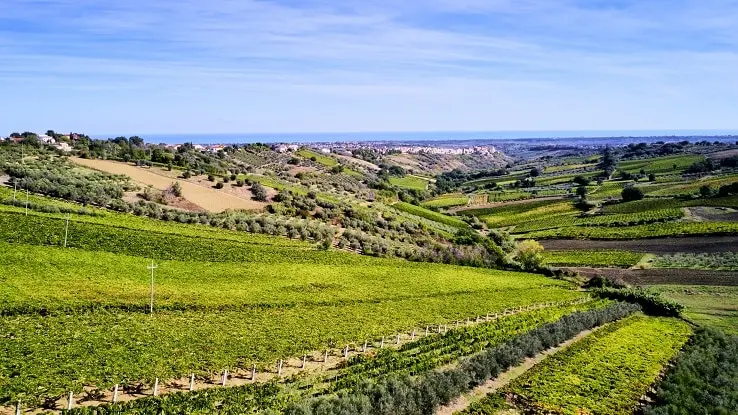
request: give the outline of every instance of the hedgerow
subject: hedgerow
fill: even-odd
[[[633,289],[599,288],[591,291],[596,295],[605,298],[640,304],[643,308],[644,312],[654,315],[667,316],[679,316],[684,309],[683,305],[674,301],[665,298],[659,293],[639,288]]]
[[[439,406],[446,404],[463,393],[477,386],[523,360],[573,337],[580,332],[626,316],[641,309],[638,305],[622,303],[618,303],[609,307],[571,314],[555,322],[538,327],[499,346],[485,350],[464,360],[455,368],[433,371],[414,379],[407,375],[395,375],[382,378],[377,381],[368,381],[358,386],[352,391],[290,405],[284,413],[291,415],[368,414],[425,414],[434,413]]]
[[[643,411],[647,415],[734,414],[738,413],[738,336],[731,336],[714,329],[699,329],[681,353],[657,389],[654,402]]]

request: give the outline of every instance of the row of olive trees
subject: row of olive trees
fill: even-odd
[[[574,337],[581,332],[624,317],[641,309],[637,304],[617,303],[606,308],[589,310],[568,315],[555,322],[541,326],[517,337],[499,346],[485,350],[466,359],[454,368],[433,371],[416,378],[405,375],[391,375],[374,381],[368,380],[356,388],[335,395],[309,400],[291,405],[284,413],[291,415],[330,415],[334,414],[415,415],[435,413],[440,406],[448,404],[457,397],[490,379],[497,377],[500,373],[524,360]]]

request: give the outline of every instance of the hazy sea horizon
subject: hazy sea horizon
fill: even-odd
[[[592,130],[570,131],[508,131],[452,132],[351,132],[319,133],[223,133],[219,134],[205,133],[165,134],[102,134],[92,135],[96,138],[107,138],[138,135],[149,143],[179,144],[189,142],[196,144],[217,144],[266,143],[308,143],[331,142],[358,142],[381,141],[392,142],[421,141],[504,140],[533,139],[568,139],[646,137],[701,137],[738,136],[738,129],[734,130]]]

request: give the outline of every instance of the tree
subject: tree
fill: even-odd
[[[530,174],[531,177],[536,177],[540,176],[541,172],[540,171],[537,167],[535,167],[531,169]]]
[[[253,197],[253,199],[258,201],[262,201],[262,202],[267,200],[267,193],[265,188],[258,182],[254,182],[252,186],[251,185],[251,190]]]
[[[182,197],[182,190],[181,186],[179,182],[174,182],[171,187],[172,194],[176,196],[177,197]]]
[[[587,190],[585,186],[579,186],[576,190],[576,194],[581,198],[586,198],[587,194]]]
[[[516,249],[514,259],[520,263],[525,270],[534,270],[540,267],[543,261],[542,255],[541,255],[544,249],[541,244],[533,240],[526,240],[519,243]]]
[[[656,175],[654,173],[650,173],[648,176],[649,181],[654,182],[656,181]]]
[[[598,167],[605,171],[605,176],[610,176],[614,171],[616,166],[616,162],[610,146],[606,146],[604,150],[603,149],[603,154],[600,162]]]
[[[711,197],[713,194],[714,193],[711,187],[707,185],[702,185],[699,190],[700,192],[700,196],[703,197]]]
[[[631,186],[623,189],[621,194],[623,201],[627,202],[630,201],[634,201],[643,199],[644,195],[641,189]]]

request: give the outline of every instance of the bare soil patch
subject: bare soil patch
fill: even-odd
[[[334,155],[338,158],[347,162],[352,163],[363,166],[369,169],[376,171],[380,170],[379,166],[376,165],[370,162],[360,159],[352,157],[341,155]]]
[[[738,286],[738,272],[693,269],[671,268],[629,269],[572,267],[574,268],[562,268],[564,269],[577,272],[584,276],[591,277],[600,276],[616,281],[623,281],[632,285],[697,285],[720,286]]]
[[[732,150],[727,150],[716,152],[709,154],[708,155],[709,158],[720,159],[727,158],[736,155],[738,155],[738,149],[730,149]]]
[[[691,216],[702,221],[738,221],[738,211],[729,208],[713,207],[694,207],[690,208],[687,208]]]
[[[613,249],[656,254],[685,253],[706,253],[729,252],[738,252],[738,236],[711,236],[643,239],[637,240],[586,240],[552,239],[539,241],[546,250],[592,250]]]
[[[141,168],[125,163],[107,160],[95,160],[76,158],[70,158],[74,162],[87,167],[113,174],[123,174],[131,177],[134,181],[147,186],[150,185],[157,189],[162,190],[169,188],[174,181],[178,181],[181,185],[183,197],[195,205],[211,212],[220,212],[230,209],[236,210],[240,209],[249,210],[263,210],[265,203],[255,201],[226,191],[218,190],[208,186],[195,183],[186,180],[173,178],[161,173],[156,169]]]

